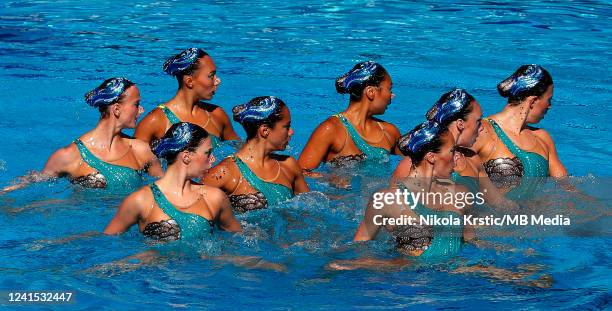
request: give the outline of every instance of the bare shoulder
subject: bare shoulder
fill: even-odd
[[[211,106],[208,111],[214,116],[222,118],[226,118],[229,119],[228,115],[224,109],[220,106],[215,105],[211,104],[207,104]]]
[[[395,138],[399,137],[401,135],[399,129],[393,124],[389,122],[383,120],[377,119],[378,123],[379,121],[385,131],[386,132],[390,135]]]
[[[134,192],[128,195],[123,201],[122,205],[131,207],[135,207],[142,208],[149,205],[153,203],[153,195],[151,191],[149,186],[143,186]]]
[[[62,167],[68,166],[70,164],[74,163],[78,163],[81,157],[80,153],[75,143],[73,142],[68,145],[57,150],[50,156],[48,160],[47,165],[51,165],[57,168]]]
[[[151,149],[148,143],[136,138],[130,138],[129,141],[133,149],[136,153],[141,154],[145,153],[147,154],[151,152]]]
[[[553,145],[553,140],[551,136],[545,129],[533,127],[529,126],[528,129],[531,130],[533,134],[544,142],[548,145]]]
[[[142,119],[140,123],[155,123],[161,121],[162,121],[166,118],[161,108],[157,107],[156,106],[153,110],[146,114],[144,118]]]
[[[295,172],[301,173],[301,169],[299,165],[297,160],[293,157],[292,156],[288,156],[274,155],[274,158],[278,159],[279,163],[286,169],[290,171]]]
[[[231,157],[224,158],[220,163],[211,168],[205,176],[205,180],[207,180],[207,183],[210,182],[217,186],[223,185],[237,175],[237,167],[234,161]]]
[[[206,202],[213,213],[215,218],[216,218],[224,206],[228,206],[230,205],[228,197],[224,191],[218,188],[212,186],[206,185],[201,185],[205,194],[205,198]]]
[[[337,131],[342,127],[342,123],[341,122],[338,118],[334,116],[330,116],[325,120],[317,126],[316,131],[319,131],[327,134],[331,134],[336,132]]]

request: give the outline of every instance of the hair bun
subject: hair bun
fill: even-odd
[[[163,66],[163,70],[166,74],[176,76],[182,73],[189,68],[201,57],[208,55],[205,51],[199,48],[188,48],[180,53],[170,57],[164,62]]]
[[[116,103],[127,88],[135,84],[128,79],[121,77],[117,78],[112,78],[105,80],[102,84],[90,91],[85,94],[85,100],[87,104],[93,107],[98,108],[110,105]]]

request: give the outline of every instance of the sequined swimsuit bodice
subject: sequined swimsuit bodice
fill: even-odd
[[[114,191],[135,191],[138,187],[142,186],[143,181],[141,172],[132,168],[113,164],[105,162],[97,157],[90,151],[86,147],[80,139],[76,139],[74,142],[84,162],[97,172],[84,176],[73,178],[71,181],[85,187],[94,188],[105,188]]]
[[[231,205],[234,211],[238,213],[242,213],[254,210],[266,208],[270,205],[275,205],[279,203],[290,199],[293,195],[293,190],[283,185],[265,181],[260,178],[237,156],[233,155],[231,157],[241,173],[239,184],[244,180],[256,191],[255,193],[241,194],[236,195],[231,193],[229,196]]]
[[[515,157],[511,158],[502,158],[490,159],[484,163],[485,170],[492,182],[499,188],[512,189],[507,195],[511,198],[517,199],[530,196],[538,183],[538,179],[548,176],[548,160],[539,154],[521,149],[508,137],[495,121],[487,119],[490,124],[501,141]],[[525,178],[529,179],[525,183]]]
[[[150,187],[156,204],[170,219],[157,222],[153,222],[146,225],[142,232],[146,236],[153,239],[161,241],[186,240],[201,239],[212,235],[214,227],[214,222],[199,215],[182,212],[177,209],[168,200],[155,183],[151,183]]]
[[[424,250],[418,257],[423,259],[434,258],[447,257],[455,255],[459,252],[463,243],[463,223],[459,214],[449,211],[435,211],[419,203],[415,207],[414,211],[417,216],[416,224],[410,225],[395,226],[391,233],[395,238],[397,250],[407,255],[416,250]],[[426,223],[420,223],[420,217],[428,217],[447,218],[455,220],[459,220],[460,225],[430,225]],[[406,189],[409,191],[404,184],[400,183],[397,186],[402,190]]]
[[[383,162],[387,160],[390,152],[384,148],[372,146],[366,142],[348,120],[342,114],[337,114],[333,116],[339,119],[346,130],[348,135],[356,146],[361,152],[361,154],[342,156],[337,156],[329,161],[329,163],[335,166],[343,166],[352,164],[352,163],[364,161]],[[383,132],[383,135],[387,135],[379,122],[379,126]]]

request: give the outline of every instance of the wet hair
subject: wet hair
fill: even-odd
[[[468,115],[472,112],[473,108],[472,102],[476,99],[464,90],[459,88],[458,88],[442,95],[438,101],[432,106],[426,114],[426,120],[435,121],[443,126],[447,126],[452,122],[459,119],[466,120]]]
[[[262,96],[251,99],[248,103],[235,106],[232,110],[234,120],[242,125],[247,135],[247,140],[254,138],[257,134],[257,131],[261,125],[265,125],[271,128],[279,121],[283,118],[281,112],[286,105],[281,99],[273,96]]]
[[[168,163],[170,165],[174,163],[179,153],[183,151],[192,151],[196,150],[204,139],[208,138],[209,134],[201,126],[186,122],[181,122],[172,125],[166,132],[163,137],[153,143],[151,147],[152,152],[160,159],[165,159]]]
[[[183,80],[183,76],[191,75],[199,68],[198,59],[210,54],[199,48],[190,48],[185,50],[180,53],[170,57],[164,62],[163,67],[163,71],[167,74],[175,76],[180,86],[182,86]]]
[[[438,153],[443,143],[441,137],[447,132],[448,128],[434,121],[425,121],[417,126],[409,132],[401,136],[398,140],[398,147],[403,154],[411,159],[413,166],[418,166],[428,152]]]
[[[379,86],[381,82],[385,79],[388,74],[384,67],[381,65],[372,61],[365,61],[357,64],[348,72],[337,78],[335,84],[337,92],[341,94],[350,94],[350,101],[357,101],[361,99],[363,91],[367,86]]]
[[[93,107],[98,108],[101,113],[103,118],[109,115],[107,107],[121,101],[125,96],[125,92],[127,89],[135,84],[126,78],[120,77],[114,77],[106,80],[101,84],[99,86],[88,92],[84,95],[86,103]]]
[[[548,71],[539,65],[535,64],[523,65],[516,70],[513,74],[498,84],[497,87],[499,94],[503,97],[508,98],[508,102],[513,103],[518,103],[527,97],[532,96],[540,96],[546,92],[549,86],[553,84],[552,77]]]

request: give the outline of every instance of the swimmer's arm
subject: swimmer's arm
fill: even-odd
[[[29,184],[37,182],[42,182],[58,176],[66,174],[71,164],[74,165],[78,160],[78,155],[74,155],[76,150],[72,150],[71,146],[63,148],[56,151],[50,156],[41,172],[32,171],[23,176],[18,177],[14,184],[3,188],[0,191],[0,195],[27,187]]]
[[[368,241],[374,239],[377,235],[380,229],[380,226],[374,223],[374,217],[378,215],[383,215],[384,206],[383,209],[377,209],[373,207],[374,200],[374,196],[372,196],[365,211],[364,218],[360,224],[355,234],[353,241]],[[382,191],[378,193],[385,193]]]
[[[542,129],[536,130],[536,132],[540,138],[544,141],[548,148],[548,152],[549,158],[548,157],[549,167],[549,175],[554,178],[562,179],[568,176],[567,170],[560,160],[553,140],[549,133]]]
[[[130,194],[123,202],[122,202],[113,218],[104,230],[104,234],[109,235],[115,235],[123,233],[129,229],[133,225],[137,223],[141,216],[143,208],[142,207],[145,202],[143,198],[142,190]]]
[[[218,196],[217,203],[219,207],[218,221],[219,227],[225,231],[232,232],[242,232],[242,228],[240,224],[236,219],[231,208],[229,200],[226,194],[219,190],[216,190],[219,192],[215,195]]]
[[[293,157],[289,157],[286,162],[294,175],[293,186],[293,190],[294,194],[304,193],[309,191],[309,187],[305,180],[304,176],[300,167],[297,161]]]
[[[144,117],[137,126],[135,132],[134,137],[143,141],[148,144],[153,140],[163,136],[163,130],[165,119],[160,109],[156,108]]]
[[[299,166],[304,170],[312,170],[317,168],[320,164],[326,158],[333,143],[335,136],[336,129],[331,120],[328,119],[317,127],[311,135],[298,160]]]
[[[398,165],[391,176],[390,185],[395,185],[396,182],[407,177],[408,177],[409,174],[411,170],[412,166],[411,158],[409,157],[404,157],[398,164]]]
[[[230,120],[226,112],[220,107],[216,109],[211,113],[216,117],[216,119],[220,121],[222,129],[221,130],[221,137],[219,137],[223,140],[240,140],[240,138],[234,130]]]

